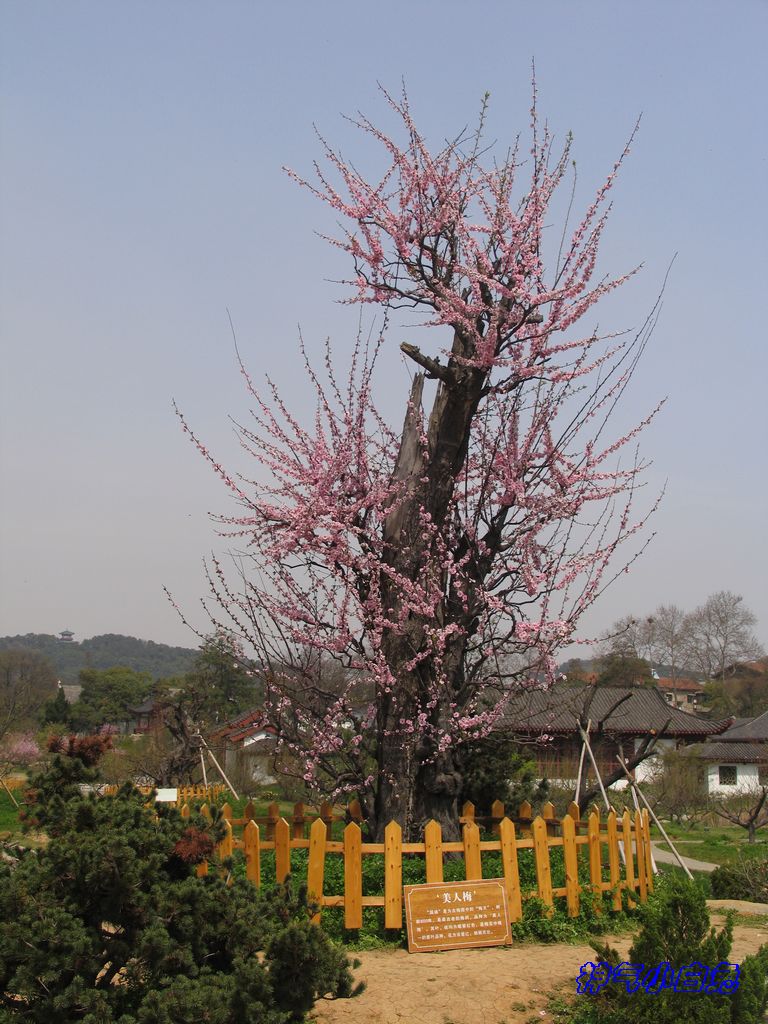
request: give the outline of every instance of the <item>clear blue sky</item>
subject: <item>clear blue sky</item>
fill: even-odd
[[[666,394],[668,407],[644,437],[643,451],[654,460],[649,491],[669,481],[654,543],[636,569],[605,596],[586,626],[597,631],[625,613],[647,613],[663,600],[691,608],[719,588],[740,592],[759,617],[758,635],[768,643],[766,415],[768,352],[765,324],[768,152],[766,125],[768,10],[765,0],[604,2],[294,2],[17,2],[1,4],[0,323],[3,356],[0,389],[0,634],[73,629],[78,638],[111,631],[194,645],[161,591],[166,584],[201,627],[195,604],[205,589],[200,560],[208,551],[226,552],[206,514],[231,510],[227,494],[182,435],[170,405],[174,397],[212,450],[232,469],[251,469],[236,447],[228,416],[244,418],[248,407],[234,360],[226,310],[231,310],[243,356],[255,374],[270,372],[301,409],[308,397],[296,357],[297,324],[314,352],[330,334],[342,361],[356,332],[357,310],[337,304],[342,263],[313,232],[333,230],[330,214],[281,173],[283,163],[308,173],[319,150],[312,123],[363,168],[379,158],[339,115],[360,110],[388,122],[376,82],[396,90],[404,77],[418,122],[436,144],[474,118],[485,90],[491,93],[490,133],[504,144],[527,125],[531,57],[536,60],[541,110],[559,137],[573,129],[582,206],[614,161],[640,112],[643,126],[618,188],[602,268],[616,273],[643,261],[645,271],[599,314],[603,328],[638,325],[677,252],[658,329],[616,425],[630,424]],[[395,331],[381,374],[381,406],[400,421],[406,382]]]

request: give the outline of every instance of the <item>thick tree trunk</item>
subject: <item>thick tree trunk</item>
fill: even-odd
[[[424,650],[427,623],[412,615],[403,634],[385,633],[382,650],[396,683],[391,699],[380,699],[378,715],[379,776],[371,826],[379,841],[389,820],[398,820],[409,840],[418,841],[428,820],[438,820],[446,839],[459,839],[458,804],[461,780],[451,747],[438,753],[436,738],[450,726],[448,707],[462,689],[464,640],[460,641],[451,658],[452,665],[445,695],[434,704],[434,667],[427,658],[414,670],[406,666],[416,653]],[[427,514],[434,527],[443,528],[450,505],[457,476],[466,459],[471,423],[481,397],[485,372],[460,366],[450,366],[450,382],[440,381],[427,426],[427,451],[423,447],[424,421],[422,406],[424,375],[415,375],[393,478],[407,487],[407,494],[390,514],[384,526],[385,560],[407,579],[417,581],[430,567],[430,541],[424,538],[423,514]],[[383,602],[390,618],[397,621],[403,596],[384,574],[381,583]],[[414,720],[429,707],[429,729],[414,728]],[[464,356],[465,341],[457,334],[454,340],[454,352]],[[435,611],[444,624],[450,613],[445,606]]]
[[[435,820],[441,825],[443,838],[452,842],[460,838],[458,801],[461,785],[461,776],[456,767],[452,747],[442,753],[434,754],[427,748],[418,733],[400,733],[381,738],[379,761],[379,780],[373,812],[368,821],[375,842],[383,842],[385,826],[393,820],[400,824],[405,841],[422,841],[424,828],[430,820]]]

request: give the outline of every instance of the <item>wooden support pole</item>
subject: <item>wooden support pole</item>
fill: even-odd
[[[240,800],[238,794],[221,767],[215,756],[208,745],[203,741],[204,744],[209,756],[236,800]]]
[[[579,723],[579,731],[594,769],[596,777],[607,811],[610,812],[611,808],[594,755],[591,748],[588,737]]]
[[[641,790],[637,787],[635,782],[632,778],[622,758],[617,755],[617,759],[622,767],[632,787],[637,793],[649,812],[655,823],[661,832],[669,847],[680,865],[690,880],[693,880],[693,876],[667,834]]]
[[[578,804],[580,792],[582,777],[584,759],[586,751],[585,745],[582,740],[582,745],[580,753],[576,790],[575,793],[574,802]],[[587,726],[587,734],[589,733],[591,725],[591,719],[588,719]]]

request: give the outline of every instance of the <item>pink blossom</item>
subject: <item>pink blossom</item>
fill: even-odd
[[[431,153],[413,121],[407,99],[383,95],[405,131],[400,145],[361,115],[356,126],[381,146],[384,162],[379,178],[366,180],[321,139],[328,165],[312,184],[288,172],[328,206],[344,226],[332,242],[352,259],[349,302],[415,308],[442,339],[432,354],[407,342],[400,347],[417,372],[406,407],[405,426],[388,424],[373,402],[375,368],[387,335],[356,339],[344,374],[337,370],[328,345],[320,370],[309,361],[300,338],[302,365],[315,391],[314,416],[293,414],[274,381],[258,386],[242,363],[240,369],[253,407],[250,419],[239,427],[239,445],[256,470],[247,476],[228,474],[182,419],[183,428],[235,499],[236,510],[218,519],[221,533],[243,552],[243,577],[232,584],[216,557],[207,566],[210,615],[220,608],[266,668],[265,708],[281,743],[304,760],[297,772],[307,783],[371,798],[375,787],[401,785],[395,768],[368,769],[385,746],[428,761],[450,754],[451,746],[499,728],[514,685],[546,685],[555,678],[557,650],[576,639],[578,621],[606,587],[644,549],[638,535],[659,502],[636,515],[632,510],[646,465],[634,452],[637,436],[661,406],[617,439],[606,436],[606,419],[626,387],[654,319],[635,336],[577,328],[598,301],[631,279],[632,269],[611,279],[594,276],[609,203],[626,148],[566,240],[559,263],[547,267],[542,254],[553,201],[571,166],[570,141],[555,155],[551,134],[532,117],[531,159],[485,160],[480,130]],[[456,393],[472,411],[458,447],[449,459],[441,411]],[[431,411],[425,411],[424,375],[441,383]],[[329,664],[339,671],[331,688],[317,675]]]

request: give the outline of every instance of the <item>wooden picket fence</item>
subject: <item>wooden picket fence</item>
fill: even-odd
[[[322,802],[316,809],[299,801],[293,805],[292,814],[284,819],[288,821],[291,839],[308,839],[310,829],[315,820],[321,820],[326,824],[329,836],[335,823],[345,823],[354,822],[361,826],[364,820],[360,802],[353,798],[346,807],[335,806],[329,802]],[[242,817],[234,817],[230,806],[227,802],[221,808],[222,814],[234,828],[243,827],[251,820],[265,829],[265,839],[269,841],[274,840],[277,824],[285,816],[281,814],[279,804],[274,802],[267,805],[267,815],[256,815],[254,801],[249,801],[244,808]]]
[[[186,805],[189,801],[218,801],[227,790],[225,784],[211,784],[207,785],[197,784],[177,787],[178,793],[176,806]],[[114,796],[120,788],[116,785],[108,784],[99,786],[100,795]],[[137,786],[138,791],[146,796],[150,795],[157,787],[147,786]]]
[[[247,878],[260,887],[262,852],[274,851],[276,881],[283,882],[291,872],[291,851],[308,849],[307,889],[319,907],[343,907],[345,929],[361,929],[364,908],[383,908],[385,928],[403,928],[403,855],[423,855],[427,882],[442,882],[444,854],[462,854],[467,881],[483,878],[482,853],[488,851],[500,852],[511,920],[521,921],[523,900],[537,895],[552,912],[555,898],[565,898],[568,916],[577,916],[583,895],[599,897],[596,908],[599,913],[603,894],[611,895],[611,910],[620,911],[624,892],[630,907],[646,900],[653,887],[649,818],[647,811],[625,812],[620,818],[611,810],[603,824],[596,807],[585,821],[568,813],[560,820],[536,815],[518,836],[514,822],[506,816],[496,823],[499,828],[494,839],[483,839],[476,821],[468,820],[463,824],[461,841],[443,842],[440,824],[432,820],[425,826],[423,842],[403,842],[401,826],[393,821],[385,829],[384,843],[363,842],[360,826],[352,820],[344,828],[342,842],[329,839],[329,824],[318,816],[311,825],[308,838],[292,836],[291,824],[282,817],[274,823],[272,839],[262,838],[256,820],[247,820],[239,837],[234,833],[231,809],[222,808],[225,834],[217,848],[217,860],[226,861],[238,848],[244,852]],[[384,855],[384,893],[363,896],[363,857],[376,854]],[[325,864],[328,856],[344,857],[344,893],[324,893]],[[524,892],[521,887],[518,860],[519,850],[533,850],[537,889]],[[553,887],[550,851],[562,847],[566,885]],[[589,884],[579,882],[579,847],[586,847]],[[203,862],[198,869],[200,876],[208,873],[209,865]],[[189,806],[182,807],[182,815],[190,816]],[[555,823],[561,835],[550,834]],[[207,806],[201,807],[202,813],[211,816]],[[573,804],[568,810],[579,812]]]
[[[491,806],[490,814],[485,815],[476,813],[475,805],[471,802],[464,803],[459,820],[462,825],[472,822],[495,835],[499,834],[501,821],[506,817],[510,818],[520,830],[523,835],[530,835],[532,823],[535,819],[531,804],[527,801],[520,802],[517,814],[507,812],[503,801],[495,800]],[[546,822],[548,835],[560,835],[563,819],[556,817],[553,803],[549,801],[542,805],[541,816]],[[578,804],[570,802],[565,813],[573,819],[578,830],[587,828],[587,819],[582,819]],[[600,816],[600,808],[595,804],[592,809]],[[608,825],[601,819],[601,828],[604,832]]]

